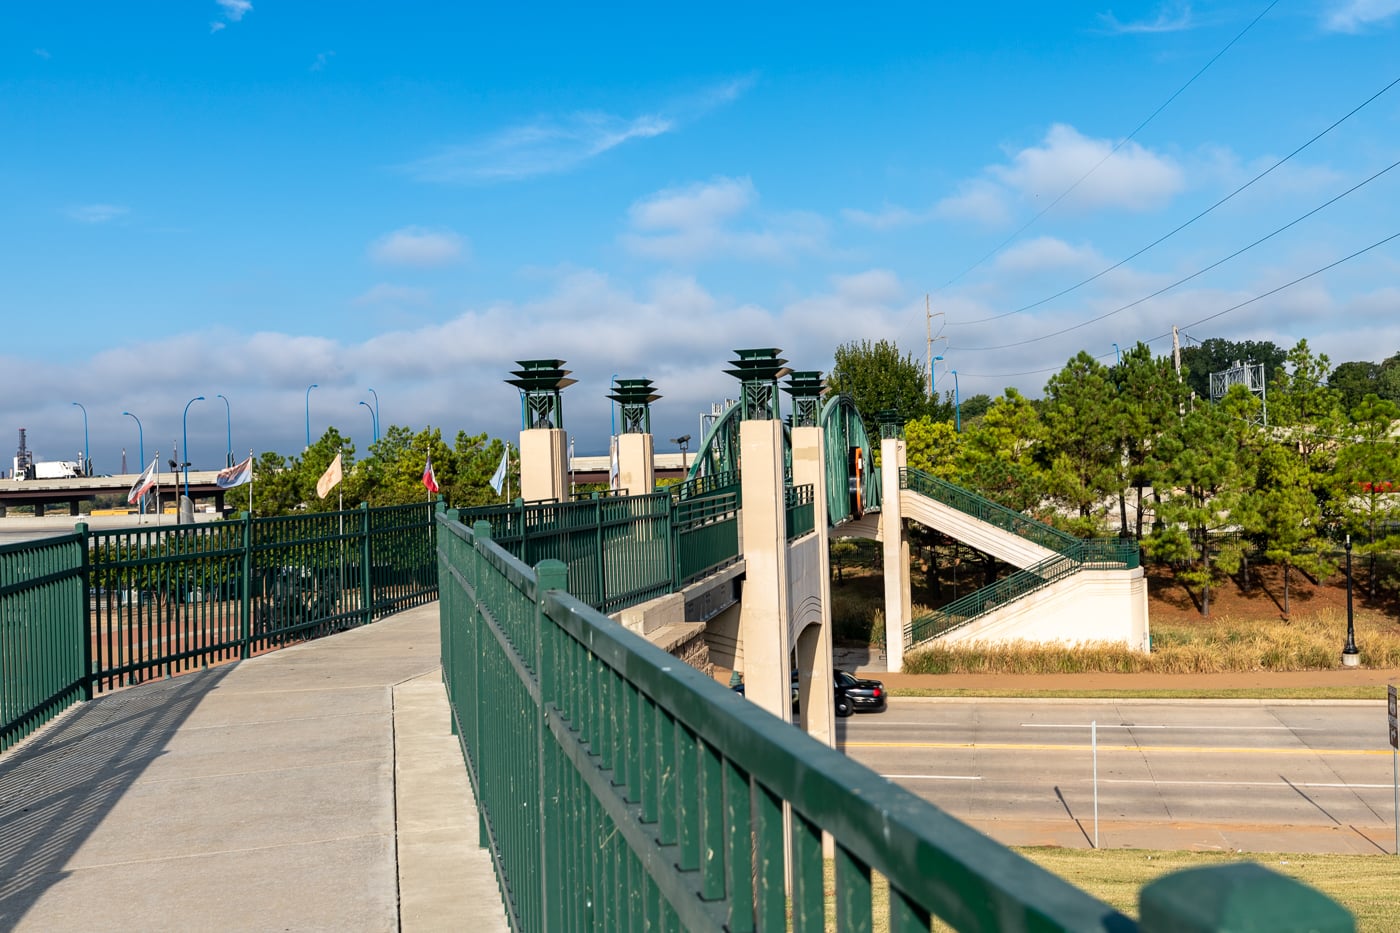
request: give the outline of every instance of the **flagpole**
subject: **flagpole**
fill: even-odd
[[[159,466],[159,451],[157,450],[155,456],[155,471],[154,475],[155,481],[155,487],[156,525],[159,526],[162,512],[160,497],[160,492],[159,477],[160,473]]]
[[[252,461],[253,451],[250,447],[249,456],[249,502],[248,509],[250,518],[253,513],[253,492],[254,472]]]

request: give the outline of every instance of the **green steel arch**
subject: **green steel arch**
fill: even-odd
[[[687,480],[693,480],[703,476],[713,476],[738,470],[740,458],[740,423],[742,419],[742,405],[735,404],[731,406],[713,423],[705,436],[687,473]]]
[[[860,516],[853,513],[856,485],[856,463],[859,459],[859,498],[862,511],[880,510],[881,501],[881,485],[872,447],[863,421],[850,395],[840,394],[827,398],[821,409],[820,424],[824,428],[828,517],[832,526]]]

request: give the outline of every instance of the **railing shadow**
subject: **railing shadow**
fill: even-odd
[[[135,687],[85,703],[30,740],[0,757],[0,929],[12,929],[53,884],[63,879],[67,863],[151,762],[159,757],[186,718],[235,665],[227,665],[167,681]]]

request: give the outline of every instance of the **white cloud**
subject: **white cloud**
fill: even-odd
[[[859,209],[843,209],[841,215],[851,224],[879,231],[885,231],[919,225],[926,222],[930,216],[928,212],[916,212],[900,206],[884,204],[879,212],[872,212]]]
[[[952,220],[970,220],[986,227],[994,227],[1006,225],[1011,220],[1011,211],[1005,188],[985,179],[971,179],[960,184],[956,193],[939,201],[934,210],[937,217]]]
[[[441,183],[488,183],[510,181],[565,172],[629,142],[657,137],[674,131],[714,109],[738,98],[752,85],[754,79],[747,78],[730,81],[672,101],[655,112],[628,117],[600,111],[580,111],[561,115],[543,116],[531,122],[512,126],[468,143],[449,147],[401,167],[416,180]]]
[[[216,4],[220,9],[224,17],[231,22],[239,22],[252,8],[252,3],[248,0],[216,0]]]
[[[45,60],[51,60],[51,55],[49,51],[43,48],[35,48],[32,53],[38,57]]]
[[[319,52],[309,69],[311,71],[322,71],[327,65],[330,59],[336,55],[334,51]]]
[[[632,205],[628,213],[631,230],[620,238],[625,248],[637,255],[659,260],[690,261],[721,257],[769,261],[789,259],[799,253],[823,249],[827,236],[826,222],[814,215],[794,212],[772,217],[758,217],[744,227],[759,198],[750,178],[719,178],[714,181],[661,191]]]
[[[67,217],[80,223],[91,224],[100,224],[109,222],[127,214],[129,209],[123,206],[108,204],[90,204],[72,206],[66,210]]]
[[[387,283],[379,283],[354,299],[353,304],[360,306],[425,306],[431,302],[432,293],[427,289],[409,286],[404,286]]]
[[[1106,31],[1115,34],[1150,34],[1182,31],[1192,28],[1194,24],[1189,5],[1163,5],[1154,19],[1124,22],[1119,21],[1111,10],[1099,15],[1099,19],[1104,25]]]
[[[1072,127],[1064,124],[1054,124],[1041,145],[1026,148],[1015,154],[1008,165],[993,166],[988,171],[995,178],[1029,198],[1048,203],[1072,187],[1073,191],[1062,203],[1065,208],[1092,209],[1108,207],[1136,211],[1145,211],[1161,206],[1184,187],[1184,173],[1172,159],[1154,153],[1134,142],[1128,142],[1114,153],[1111,141],[1085,137]]]
[[[450,230],[433,230],[412,226],[393,231],[379,238],[369,247],[369,255],[376,261],[384,264],[429,267],[446,265],[458,261],[467,252],[467,244],[463,237]]]
[[[1323,21],[1324,28],[1337,32],[1356,33],[1368,26],[1383,24],[1400,14],[1400,0],[1349,0],[1334,6],[1327,14]]]
[[[1055,237],[1044,236],[1017,243],[996,256],[996,268],[1003,271],[1023,274],[1054,270],[1082,272],[1102,268],[1109,263],[1095,250],[1087,246],[1074,246]]]

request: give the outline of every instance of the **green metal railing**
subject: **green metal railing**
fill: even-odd
[[[814,486],[810,484],[799,486],[789,486],[785,488],[786,528],[786,537],[789,542],[814,530],[815,517],[814,502]]]
[[[1139,566],[1140,556],[1136,542],[1117,539],[1074,539],[1076,543],[1061,553],[1010,575],[955,600],[936,610],[920,614],[910,620],[905,629],[905,644],[912,647],[967,625],[983,615],[1085,569],[1131,570]]]
[[[1081,539],[1046,524],[970,491],[912,468],[900,468],[900,489],[908,489],[1058,553],[1063,553]]]
[[[78,700],[102,692],[250,656],[288,643],[356,626],[435,597],[437,589],[434,502],[402,506],[256,519],[245,517],[225,522],[98,530],[79,524],[74,535],[0,547],[0,750]]]
[[[10,747],[74,703],[91,696],[87,675],[89,650],[83,609],[86,599],[85,551],[81,535],[71,534],[31,543],[27,542],[0,546],[0,752]]]
[[[494,542],[484,521],[468,529],[447,512],[439,518],[442,660],[451,713],[477,803],[482,844],[491,855],[512,929],[520,931],[593,930],[823,931],[830,911],[839,930],[927,931],[935,914],[958,930],[1123,931],[1221,930],[1253,904],[1274,930],[1350,929],[1347,912],[1317,892],[1255,866],[1228,866],[1168,876],[1141,892],[1141,925],[776,717],[568,595],[568,569],[552,560],[530,569]],[[834,884],[827,888],[822,843],[829,836],[835,854]],[[874,876],[889,881],[887,907],[874,908]]]
[[[557,558],[568,567],[578,597],[594,608],[609,613],[665,595],[739,560],[740,545],[738,533],[741,491],[736,471],[703,476],[648,495],[592,497],[564,503],[551,500],[462,509],[458,512],[461,522],[487,521],[492,527],[493,541],[526,564]]]

